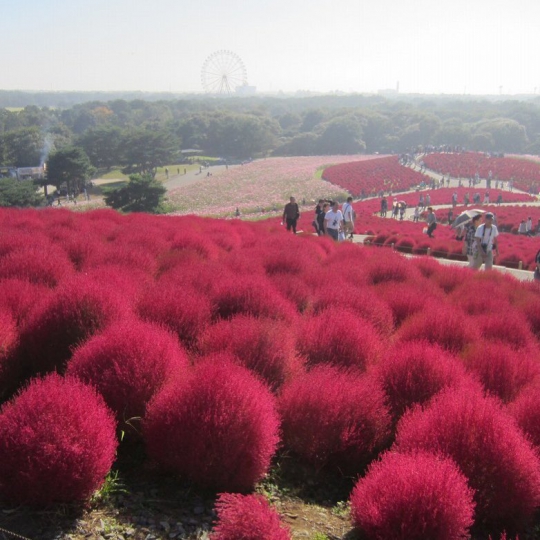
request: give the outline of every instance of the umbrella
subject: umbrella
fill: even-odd
[[[485,213],[485,210],[471,209],[462,213],[454,220],[452,224],[452,228],[456,228],[460,226],[464,225],[470,221],[474,216]]]

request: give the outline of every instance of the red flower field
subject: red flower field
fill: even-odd
[[[406,191],[423,182],[428,182],[430,178],[410,168],[400,165],[398,156],[390,156],[381,158],[340,164],[329,167],[323,171],[322,178],[349,191],[353,196],[358,197],[362,195],[373,196],[381,190],[387,191],[391,190],[395,192]]]
[[[534,193],[538,193],[540,186],[540,164],[528,159],[520,159],[516,157],[491,157],[483,153],[466,152],[461,154],[441,153],[429,154],[424,156],[423,160],[428,168],[443,174],[448,174],[456,178],[470,178],[478,174],[480,178],[487,179],[491,170],[493,179],[508,181],[513,180],[515,188],[528,191],[532,188]]]
[[[145,471],[158,471],[206,497],[219,492],[251,493],[281,457],[314,478],[323,473],[349,483],[353,522],[365,538],[459,538],[470,533],[478,537],[525,534],[535,526],[540,505],[539,409],[540,361],[540,286],[501,275],[442,266],[428,257],[406,260],[395,252],[289,233],[275,222],[220,221],[192,216],[174,217],[96,211],[83,214],[51,210],[0,210],[0,397],[0,498],[3,504],[45,505],[86,500],[103,484],[119,445],[119,461],[136,451]],[[274,509],[259,497],[220,496],[216,538],[235,538],[267,527],[269,539],[289,537]],[[403,250],[423,251],[422,224],[372,218],[380,241],[392,241]],[[453,241],[440,227],[431,248],[457,256]],[[118,439],[123,424],[136,416],[137,436]],[[246,520],[253,520],[254,526],[245,533]],[[51,252],[59,264],[50,265]]]

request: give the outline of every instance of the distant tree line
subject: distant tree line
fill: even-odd
[[[281,156],[368,153],[397,153],[422,145],[449,144],[480,151],[540,154],[540,98],[525,100],[481,100],[444,97],[400,97],[392,100],[381,96],[343,95],[292,98],[254,97],[221,99],[201,98],[186,99],[90,101],[63,108],[29,105],[17,110],[0,109],[0,167],[30,167],[52,160],[48,182],[55,184],[66,182],[66,175],[55,164],[64,162],[76,185],[85,181],[90,175],[120,166],[125,173],[154,177],[158,166],[179,163],[182,158],[181,149],[194,148],[207,155],[239,160],[274,155]],[[73,162],[77,162],[80,169],[73,178]]]

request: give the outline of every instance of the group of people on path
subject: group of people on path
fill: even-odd
[[[341,210],[337,201],[326,200],[320,199],[315,209],[315,218],[312,223],[316,233],[320,236],[327,235],[336,241],[340,241],[353,238],[355,214],[352,204],[354,198],[348,197]],[[297,222],[300,217],[300,210],[295,198],[290,196],[290,201],[285,205],[283,213],[282,222],[286,225],[287,231],[291,231],[296,235],[297,229]]]

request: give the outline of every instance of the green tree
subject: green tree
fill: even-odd
[[[79,138],[79,143],[85,151],[94,167],[101,169],[110,170],[113,166],[121,163],[120,148],[122,133],[121,129],[115,126],[100,126],[88,130]]]
[[[273,152],[273,155],[280,156],[307,156],[316,154],[318,137],[315,133],[302,133],[295,136],[291,140],[286,141]]]
[[[31,167],[39,165],[44,144],[44,138],[39,129],[34,127],[23,128],[4,133],[4,164],[16,167]]]
[[[180,148],[180,141],[174,136],[166,131],[162,130],[157,131],[148,129],[139,128],[127,132],[121,144],[121,149],[122,163],[124,166],[123,172],[126,174],[136,173],[134,174],[148,175],[154,178],[158,167],[166,165],[171,163],[177,159]]]
[[[487,150],[522,153],[528,144],[528,140],[525,127],[520,124],[516,121],[508,118],[496,118],[491,120],[485,120],[478,123],[475,135],[484,134],[490,136],[493,141],[493,147]]]
[[[337,117],[324,124],[323,131],[318,140],[317,144],[319,151],[323,154],[349,154],[360,153],[365,151],[366,146],[362,138],[363,134],[364,119],[354,114],[350,114]]]
[[[12,178],[0,178],[0,206],[5,207],[28,207],[39,206],[43,203],[44,197],[38,190],[38,186],[31,180],[19,180]]]
[[[51,154],[47,163],[47,177],[46,182],[59,188],[65,183],[69,194],[75,194],[81,192],[86,183],[92,176],[95,170],[83,149],[79,147],[74,146],[59,150]]]
[[[166,191],[165,187],[157,181],[150,175],[144,175],[134,174],[129,176],[129,181],[126,186],[109,191],[105,197],[105,203],[113,208],[127,212],[148,212],[153,213],[159,211],[161,205]]]

